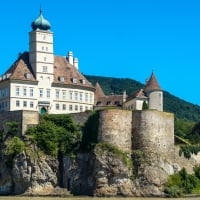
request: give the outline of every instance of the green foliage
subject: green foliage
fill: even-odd
[[[68,116],[65,117],[60,115],[55,115],[47,116],[47,115],[43,117],[38,125],[29,128],[26,133],[29,137],[33,139],[33,140],[41,150],[50,155],[54,156],[58,156],[58,153],[66,154],[70,155],[74,154],[74,152],[78,150],[80,143],[81,139],[81,135],[80,132],[75,124],[72,119]]]
[[[191,141],[194,143],[200,143],[200,122],[199,122],[195,124],[190,133],[188,136],[188,137],[190,140]]]
[[[137,174],[138,172],[138,170],[141,166],[143,164],[148,161],[145,159],[145,157],[144,152],[140,150],[134,150],[132,154],[132,158],[134,166],[134,174]]]
[[[83,128],[83,133],[81,145],[81,149],[84,151],[90,150],[94,148],[98,141],[98,135],[99,119],[99,112],[97,111],[95,112],[94,112],[90,115]]]
[[[193,167],[193,170],[195,175],[199,180],[200,178],[200,165],[197,165]]]
[[[189,159],[189,157],[190,159],[192,154],[193,154],[197,155],[200,150],[200,144],[196,144],[198,145],[182,145],[180,146],[179,155],[181,156],[183,154],[185,158]]]
[[[5,152],[6,154],[7,155],[11,157],[12,157],[20,153],[24,150],[25,150],[25,144],[19,137],[15,136],[14,137],[10,139],[7,143]]]
[[[15,121],[9,121],[11,122],[7,122],[6,125],[8,127],[8,131],[7,134],[13,136],[17,135],[19,127],[18,128],[19,124],[19,123]]]
[[[170,187],[165,187],[164,191],[165,193],[165,195],[166,193],[168,197],[175,198],[183,196],[183,192],[184,193],[182,189],[182,188],[179,187],[175,185],[174,185]]]
[[[147,105],[146,101],[143,102],[142,110],[144,110],[148,109],[148,103]]]
[[[188,194],[192,193],[193,189],[197,187],[200,181],[196,176],[192,174],[188,174],[185,169],[184,167],[182,170],[181,170],[176,174],[174,174],[170,176],[169,177],[164,190],[167,195],[171,197],[177,197],[182,195],[183,194]]]
[[[94,85],[98,82],[104,91],[106,95],[117,94],[122,94],[125,89],[127,93],[129,95],[139,89],[144,88],[144,84],[141,83],[132,79],[124,78],[115,78],[109,77],[93,76],[85,75],[88,80]],[[173,95],[166,91],[163,92],[164,104],[164,111],[170,112],[174,113],[177,118],[196,122],[200,121],[200,114],[199,116],[200,110],[200,106],[187,102]]]
[[[188,136],[191,132],[195,123],[191,121],[180,119],[175,118],[174,125],[174,131],[175,135],[183,138],[187,138]]]

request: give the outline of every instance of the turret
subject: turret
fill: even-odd
[[[155,109],[159,111],[163,111],[163,92],[159,85],[154,73],[153,71],[150,78],[146,83],[146,86],[144,90],[144,91],[148,98],[148,105],[149,109]]]

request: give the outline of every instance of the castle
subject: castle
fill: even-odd
[[[32,30],[29,34],[29,52],[22,53],[6,72],[0,77],[0,112],[11,111],[17,111],[21,110],[26,111],[36,111],[42,114],[46,113],[53,114],[78,113],[88,110],[99,109],[110,106],[119,107],[128,110],[142,110],[144,102],[148,104],[148,108],[151,109],[163,110],[163,102],[162,91],[153,72],[145,88],[135,92],[127,98],[127,94],[119,95],[105,95],[98,82],[95,87],[81,74],[78,68],[78,59],[73,57],[73,53],[70,51],[66,57],[54,55],[53,38],[53,32],[50,31],[51,27],[50,22],[43,17],[42,10],[40,10],[40,15],[31,23]]]
[[[28,125],[38,124],[39,120],[39,114],[48,113],[52,114],[79,113],[88,110],[101,109],[99,123],[99,141],[105,141],[114,144],[127,151],[131,151],[132,147],[142,148],[145,145],[159,148],[163,150],[168,148],[174,144],[173,127],[173,115],[168,113],[163,113],[163,93],[153,72],[150,78],[147,82],[145,88],[135,92],[128,97],[125,93],[122,95],[114,95],[106,96],[98,83],[95,88],[78,70],[78,59],[73,57],[72,52],[69,52],[67,57],[59,56],[55,56],[53,50],[53,34],[50,30],[51,26],[48,20],[44,18],[40,9],[39,17],[32,22],[32,30],[29,34],[29,52],[23,52],[19,57],[0,79],[0,111],[13,111],[11,112],[4,112],[0,117],[3,127],[6,121],[13,120],[19,121],[21,125],[20,132],[24,134]],[[119,107],[121,109],[107,110],[102,109],[108,106]],[[144,104],[147,104],[148,110],[143,110]],[[154,136],[154,138],[149,144],[147,141]]]
[[[70,51],[66,57],[62,56],[55,56],[53,48],[53,32],[50,31],[51,26],[48,20],[45,19],[42,14],[42,10],[40,10],[40,15],[31,23],[32,30],[29,34],[29,52],[23,52],[7,71],[0,78],[0,112],[21,110],[28,111],[36,111],[42,114],[47,113],[56,114],[82,112],[86,110],[92,110],[94,103],[94,93],[95,89],[83,75],[78,71],[78,59],[73,57],[73,53]]]

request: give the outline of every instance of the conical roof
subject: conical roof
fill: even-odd
[[[98,82],[97,82],[95,86],[96,92],[95,93],[98,98],[100,97],[104,97],[105,95],[102,88],[101,87]]]
[[[40,13],[39,17],[34,20],[31,25],[32,29],[35,30],[37,29],[42,30],[49,30],[51,27],[51,25],[49,21],[44,18],[42,14],[42,10],[40,8]]]
[[[149,92],[157,90],[161,90],[161,89],[157,80],[155,76],[154,72],[152,72],[150,79],[147,81],[146,86],[144,89],[144,91],[148,93]]]

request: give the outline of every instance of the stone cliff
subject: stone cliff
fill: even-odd
[[[77,153],[73,159],[68,156],[57,159],[46,155],[38,150],[36,146],[30,146],[31,151],[24,151],[21,153],[13,155],[11,159],[3,153],[5,145],[2,145],[0,149],[0,194],[22,194],[37,195],[68,194],[100,196],[164,196],[163,187],[169,175],[179,171],[184,166],[190,173],[193,166],[200,163],[200,159],[194,156],[189,160],[178,156],[178,147],[174,147],[173,122],[173,115],[169,113],[165,113],[156,111],[138,111],[133,113],[129,111],[115,110],[106,110],[101,112],[99,116],[98,139],[99,143],[90,151]],[[65,189],[57,189],[61,187]]]

